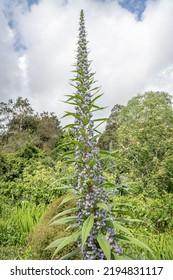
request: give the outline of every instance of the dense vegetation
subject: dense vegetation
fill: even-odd
[[[147,92],[131,99],[126,106],[122,107],[118,114],[111,115],[107,122],[106,129],[101,135],[98,143],[101,149],[101,161],[104,175],[112,185],[110,192],[110,204],[112,205],[115,217],[122,225],[126,226],[135,237],[147,244],[155,252],[155,257],[149,252],[139,247],[124,245],[126,252],[134,258],[143,259],[173,259],[172,242],[173,222],[173,147],[172,143],[173,123],[173,110],[170,96],[164,92]],[[8,119],[1,130],[0,171],[0,249],[0,258],[5,259],[42,258],[50,258],[50,254],[37,254],[30,249],[40,245],[33,245],[34,236],[38,232],[38,228],[45,222],[45,218],[40,220],[43,213],[47,211],[47,206],[51,207],[51,203],[67,191],[58,189],[62,184],[60,179],[66,177],[64,184],[68,183],[74,172],[74,167],[72,163],[67,163],[61,155],[65,152],[67,157],[72,146],[63,144],[73,138],[73,131],[66,132],[61,129],[59,121],[56,121],[57,127],[54,123],[55,116],[51,114],[46,114],[46,121],[44,125],[44,118],[33,113],[31,117],[35,118],[39,122],[43,122],[43,126],[49,122],[53,122],[49,133],[55,137],[53,143],[46,138],[42,139],[42,146],[34,140],[39,138],[40,130],[20,129],[20,121],[28,119],[28,111],[22,112]],[[59,235],[49,235],[45,241],[45,247]],[[4,123],[5,111],[1,112],[1,123]],[[112,123],[110,137],[107,131],[110,123]],[[46,233],[40,231],[40,241]],[[12,122],[16,124],[12,131]],[[21,135],[13,141],[15,135]],[[20,102],[27,101],[20,98]],[[17,100],[10,103],[16,104]]]

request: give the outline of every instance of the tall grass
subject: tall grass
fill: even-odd
[[[132,247],[126,248],[128,254],[132,255],[134,259],[143,260],[173,260],[173,232],[164,232],[166,233],[158,234],[152,234],[150,233],[147,238],[147,236],[143,237],[142,236],[138,236],[140,240],[149,246],[153,253],[152,255],[148,250],[141,249],[138,247]]]
[[[166,260],[173,260],[173,231],[172,233],[170,232],[171,233],[166,233],[153,236],[154,237],[150,239],[148,243],[150,244],[151,249],[152,249],[155,256],[153,259],[149,252],[145,252],[145,259],[149,259]]]
[[[43,213],[44,213],[45,207],[44,205],[39,205],[31,204],[27,202],[24,202],[20,207],[19,205],[11,207],[11,206],[4,204],[3,204],[1,200],[0,211],[0,245],[6,246],[7,245],[24,245],[26,242],[28,234],[32,231],[34,227],[39,221]]]

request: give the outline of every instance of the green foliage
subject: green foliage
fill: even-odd
[[[6,155],[2,164],[2,171],[3,173],[0,179],[1,188],[0,189],[0,195],[5,197],[6,201],[13,204],[20,203],[25,200],[38,204],[43,203],[49,203],[61,195],[65,191],[57,189],[62,183],[58,178],[63,177],[68,171],[69,176],[73,174],[73,166],[67,166],[66,163],[58,162],[47,156],[41,151],[36,147],[32,145],[26,145],[20,150],[14,154],[10,154]],[[67,180],[63,182],[66,184],[68,182]]]
[[[58,119],[54,113],[43,112],[40,116],[39,115],[37,129],[35,133],[36,137],[37,137],[35,143],[38,147],[46,151],[50,151],[58,145],[63,134],[62,130],[60,126],[60,123]]]
[[[25,251],[25,246],[12,246],[6,245],[8,246],[0,246],[0,260],[19,260],[24,259]]]
[[[116,104],[112,109],[109,117],[107,120],[105,130],[101,135],[98,141],[98,144],[101,149],[105,150],[109,150],[116,149],[117,147],[118,138],[117,137],[117,132],[118,126],[117,119],[120,112],[123,107],[123,105]]]
[[[118,131],[117,129],[119,148],[118,150],[119,154],[119,168],[128,178],[130,180],[135,182],[140,180],[143,184],[144,189],[157,188],[161,192],[166,189],[169,192],[173,192],[173,170],[172,166],[173,160],[172,153],[173,155],[173,143],[172,139],[173,127],[173,111],[171,102],[171,98],[167,93],[161,92],[147,92],[147,93],[133,97],[121,111],[118,117]]]
[[[6,159],[6,158],[3,152],[1,150],[0,153],[0,179],[2,175],[3,177],[3,173],[4,175],[7,171],[7,167],[6,164],[7,166]]]
[[[131,256],[132,259],[156,259],[160,260],[167,259],[173,259],[172,242],[173,230],[172,232],[173,224],[172,220],[173,208],[173,197],[171,193],[166,193],[160,197],[158,194],[157,198],[150,198],[144,193],[137,196],[129,195],[118,197],[112,197],[113,210],[115,217],[116,222],[115,227],[118,233],[122,235],[122,231],[126,233],[126,237],[133,235],[138,239],[137,243],[132,240],[133,242],[128,244],[128,240],[124,240],[123,244],[124,248],[124,252],[126,256]],[[144,245],[142,243],[142,248],[140,248],[139,243],[139,239]],[[150,249],[145,250],[145,247],[146,244]],[[125,227],[121,227],[123,223]],[[130,232],[127,232],[129,228]]]
[[[173,231],[171,232],[152,236],[148,238],[148,243],[149,245],[152,249],[156,260],[173,260],[173,245],[172,247],[173,241]],[[153,257],[150,253],[145,251],[145,259],[153,259]]]
[[[173,195],[169,193],[164,193],[164,195],[160,196],[159,195],[155,198],[148,197],[144,192],[134,197],[133,195],[123,196],[117,198],[113,198],[112,202],[113,204],[113,208],[114,214],[116,218],[128,218],[126,217],[138,219],[144,222],[144,224],[142,223],[133,224],[133,231],[140,229],[144,235],[148,232],[161,233],[173,227],[173,222],[172,218],[173,212]]]
[[[64,238],[57,239],[56,242],[56,247],[57,247],[53,254],[52,258],[58,254],[56,253],[58,253],[63,250],[63,259],[65,255],[64,256],[64,248],[71,245],[72,244],[76,243],[81,235],[81,230],[77,230],[77,231],[68,236]],[[79,254],[80,250],[79,250],[74,249],[76,250],[70,251],[70,253],[66,254],[67,255],[71,255],[71,252],[74,252],[74,251]],[[51,247],[51,243],[50,245],[45,249],[49,249]],[[77,248],[77,245],[76,246]]]
[[[0,209],[0,245],[6,246],[7,245],[15,246],[16,245],[22,245],[26,244],[27,237],[30,232],[32,232],[33,229],[40,219],[43,213],[45,208],[44,205],[41,205],[37,206],[33,204],[27,203],[26,202],[21,205],[23,206],[15,206],[11,207],[10,205],[4,204],[2,200],[1,202]]]
[[[127,254],[130,254],[134,259],[143,260],[173,260],[173,246],[172,248],[173,240],[173,232],[171,231],[172,232],[167,232],[160,234],[156,234],[150,233],[149,232],[147,236],[142,236],[140,232],[138,234],[138,238],[144,242],[144,243],[148,244],[152,251],[152,253],[148,250],[142,249],[138,246],[139,247],[133,246],[129,246],[126,249]]]
[[[63,196],[59,198],[49,205],[44,215],[41,220],[40,224],[36,227],[34,233],[30,234],[28,245],[31,249],[32,253],[32,259],[51,259],[54,251],[55,246],[50,246],[50,243],[52,243],[56,245],[57,246],[62,243],[57,243],[57,239],[61,239],[59,240],[63,241],[65,237],[69,237],[70,235],[74,233],[74,229],[70,228],[67,232],[66,229],[66,225],[62,225],[50,226],[50,221],[53,217],[59,213],[74,207],[76,206],[74,200],[70,200],[66,203],[65,203],[60,206],[60,202],[61,203],[63,199],[71,197],[73,195],[66,195],[68,196]],[[69,244],[63,248],[63,251],[58,251],[53,258],[58,259],[74,250],[76,250],[77,246],[76,244]],[[78,254],[77,259],[80,259],[80,256]],[[46,250],[45,249],[49,245],[50,247]]]

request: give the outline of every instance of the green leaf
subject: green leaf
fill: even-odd
[[[67,231],[70,229],[79,228],[79,227],[78,223],[73,223],[75,224],[71,224],[64,230]]]
[[[61,219],[54,221],[50,224],[50,226],[55,225],[65,224],[68,223],[73,222],[77,220],[77,216],[72,216],[68,217],[62,218]]]
[[[111,187],[115,187],[115,183],[107,182],[105,182],[101,184],[100,183],[100,187],[104,186],[102,187],[109,187],[107,186]]]
[[[76,140],[71,140],[71,144],[72,143],[80,147],[81,149],[83,147],[83,143],[80,142]]]
[[[110,152],[112,151],[99,150],[99,153],[102,155],[107,155],[113,157],[117,157],[117,151]]]
[[[83,247],[85,243],[91,229],[94,223],[94,215],[92,214],[84,221],[82,229],[82,247]]]
[[[66,125],[62,128],[64,129],[69,128],[74,129],[76,126],[76,124],[69,124],[67,125]]]
[[[115,200],[114,205],[115,207],[115,205],[118,206],[125,206],[132,207],[132,205],[127,203],[121,202],[116,202]]]
[[[109,209],[107,205],[105,203],[99,202],[98,204],[97,202],[97,207],[101,208],[105,210],[109,211]]]
[[[69,155],[70,155],[74,154],[74,150],[72,149],[69,151],[63,152],[63,153],[59,158],[59,160],[61,160],[68,156]]]
[[[52,257],[52,258],[62,249],[66,246],[72,243],[76,242],[81,235],[81,230],[78,230],[78,231],[67,237],[61,242],[55,251]]]
[[[66,189],[73,189],[75,187],[71,186],[64,185],[56,188],[57,190]]]
[[[99,150],[100,155],[101,154],[110,155],[110,152],[108,151],[103,150]]]
[[[88,124],[89,119],[88,115],[86,118],[82,120],[84,125]]]
[[[97,128],[103,124],[106,120],[102,120],[104,121],[101,121],[98,125],[94,127],[94,131],[98,132],[97,131]],[[98,120],[99,122],[99,119]]]
[[[53,182],[50,186],[55,183],[56,183],[60,181],[72,179],[74,178],[74,175],[70,175],[70,176],[61,177],[61,178]]]
[[[97,240],[102,250],[105,255],[106,259],[109,260],[111,259],[111,251],[110,244],[106,238],[103,234],[99,233],[97,237]]]
[[[92,113],[97,111],[106,109],[108,107],[101,107],[99,108],[99,107],[90,111]],[[94,107],[96,106],[92,106],[91,109]]]
[[[70,98],[67,99],[67,101],[78,99],[82,101],[83,99],[84,98],[80,95],[76,94],[72,95],[64,95]]]
[[[98,95],[94,98],[93,97],[92,103],[93,103],[103,95],[103,93]],[[97,89],[97,88],[96,87],[96,89]]]
[[[98,119],[94,119],[94,122],[99,121],[107,121],[109,119],[105,118],[100,118]]]
[[[95,157],[94,159],[89,162],[89,166],[91,166],[91,167],[95,165],[96,161],[97,161]]]
[[[135,222],[146,223],[146,222],[139,219],[135,219],[121,218],[115,218],[115,221],[123,222],[124,223],[131,222]],[[115,212],[115,209],[114,210]],[[121,212],[121,209],[120,210]]]
[[[119,230],[124,232],[133,237],[133,235],[129,229],[116,222],[113,222],[114,228],[115,230]]]
[[[77,211],[78,209],[78,207],[73,207],[75,208],[71,208],[63,211],[59,213],[54,217],[51,219],[51,221],[55,220],[57,218],[64,215],[70,214]]]
[[[66,147],[71,144],[71,141],[64,143],[55,148],[52,152],[55,151],[62,149],[64,147]]]
[[[134,260],[132,258],[128,257],[129,256],[122,254],[124,255],[119,255],[114,252],[111,252],[112,256],[113,254],[114,260]]]
[[[127,236],[125,236],[117,235],[118,240],[121,240],[121,242],[132,244],[140,247],[146,249],[154,256],[154,255],[152,251],[149,246],[137,239],[133,237]]]
[[[131,211],[120,208],[116,208],[111,210],[113,211],[111,212],[116,212],[127,215],[128,216],[134,217],[133,216],[133,215]],[[116,218],[116,221],[119,221],[123,223],[124,222],[125,224],[125,221],[123,221],[123,218]],[[134,220],[134,222],[138,222],[134,219],[131,219],[132,220]],[[128,222],[128,220],[130,221],[130,219],[129,219],[128,218],[126,222]],[[140,221],[139,219],[138,223]]]
[[[86,135],[86,131],[82,129],[80,131],[83,137]]]
[[[75,200],[79,197],[75,195],[73,195],[71,196],[65,197],[61,202],[58,207],[59,207],[64,204],[72,200]]]
[[[53,248],[58,247],[60,243],[66,239],[66,237],[64,237],[59,239],[58,239],[52,242],[50,242],[52,243],[48,245],[50,246],[47,246],[44,250],[50,249]]]
[[[76,249],[67,254],[60,258],[62,259],[59,260],[65,260],[69,259],[74,256],[78,254],[79,252],[80,254],[80,249],[78,249],[80,248]]]
[[[81,120],[80,116],[75,113],[66,111],[66,114],[62,117],[61,118],[67,117],[68,116],[72,116],[77,119],[80,120]]]

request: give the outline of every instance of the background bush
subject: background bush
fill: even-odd
[[[37,226],[32,234],[30,234],[28,244],[28,248],[30,248],[31,256],[29,256],[33,259],[43,260],[47,260],[51,259],[52,255],[55,250],[54,248],[50,250],[45,250],[45,249],[50,243],[59,238],[68,236],[73,233],[73,229],[66,231],[65,232],[66,226],[67,225],[49,226],[50,221],[55,215],[64,210],[66,210],[72,207],[75,207],[75,203],[73,200],[59,207],[58,207],[61,202],[67,195],[64,195],[59,198],[49,205],[44,214],[40,222]],[[67,245],[64,249],[63,247],[63,252],[60,251],[56,257],[55,255],[55,259],[59,259],[62,255],[64,255],[72,250],[76,248],[77,244]],[[76,259],[80,259],[80,256],[77,256]]]

